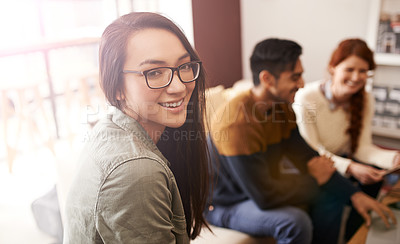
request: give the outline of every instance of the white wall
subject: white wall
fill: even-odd
[[[133,11],[146,11],[162,13],[163,14],[175,22],[184,32],[190,43],[193,45],[194,41],[193,27],[192,8],[192,0],[137,0],[133,1],[129,0],[125,0],[123,1],[119,0],[119,4],[121,5],[121,2],[127,5],[133,4]]]
[[[303,48],[302,60],[305,71],[303,78],[308,82],[323,78],[326,74],[326,67],[333,50],[340,41],[346,38],[352,37],[367,38],[370,6],[371,0],[241,0],[242,39],[243,69],[244,78],[251,78],[251,74],[249,66],[249,58],[256,43],[266,38],[273,37],[291,39],[299,43]]]

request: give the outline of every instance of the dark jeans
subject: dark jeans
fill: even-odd
[[[306,212],[298,208],[289,206],[265,210],[261,210],[253,201],[248,200],[237,204],[229,206],[213,206],[213,211],[206,211],[206,218],[208,222],[216,226],[223,227],[246,233],[253,236],[272,236],[277,242],[277,244],[286,244],[293,243],[304,244],[311,243],[312,235],[312,224],[310,218]]]
[[[346,225],[345,236],[345,240],[347,241],[351,239],[351,238],[359,228],[362,224],[364,221],[363,217],[360,215],[358,213],[354,208],[351,203],[347,204],[351,206],[351,211],[348,218]],[[383,181],[375,183],[376,184],[365,185],[359,182],[356,178],[350,176],[350,180],[360,189],[366,194],[372,197],[372,198],[376,198],[383,184]],[[361,164],[365,164],[353,158],[352,160]],[[382,169],[373,165],[368,165],[377,169]],[[347,155],[343,155],[343,157],[347,157]]]
[[[250,200],[230,206],[213,206],[213,211],[206,211],[205,215],[208,222],[214,225],[240,231],[255,236],[272,236],[277,242],[277,244],[286,243],[311,243],[311,239],[313,244],[337,244],[339,235],[342,216],[344,206],[348,203],[349,199],[340,197],[340,194],[333,194],[325,191],[321,191],[315,203],[310,210],[310,215],[298,208],[289,206],[278,208],[265,210],[261,210]]]
[[[363,217],[355,210],[351,203],[350,202],[351,208],[352,206],[346,225],[345,240],[347,241],[351,239],[351,238],[359,228],[362,224],[364,221]],[[373,198],[376,198],[383,184],[383,181],[373,184],[368,185],[364,185],[359,182],[354,178],[352,176],[351,180],[355,182],[362,191]]]
[[[341,198],[338,194],[334,194],[322,191],[318,197],[316,202],[311,209],[310,213],[314,228],[313,237],[313,243],[317,244],[321,243],[328,244],[336,244],[338,241],[343,211],[344,206],[349,205],[352,207],[346,224],[345,235],[345,239],[349,240],[362,224],[364,220],[361,215],[359,215],[352,205],[350,199]],[[362,191],[375,199],[383,183],[381,182],[369,185],[364,185],[360,183],[354,178],[349,179]]]
[[[313,244],[337,244],[339,235],[343,209],[347,202],[348,202],[348,198],[344,198],[337,194],[333,194],[325,191],[321,191],[317,198],[317,199],[310,209],[310,215],[314,226],[313,233]]]

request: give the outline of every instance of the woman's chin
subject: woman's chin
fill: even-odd
[[[172,121],[165,123],[165,126],[172,128],[178,128],[182,126],[185,122],[186,121],[186,117],[184,118],[180,119],[182,118],[180,118],[174,121]]]

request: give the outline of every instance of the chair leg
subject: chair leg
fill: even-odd
[[[50,128],[51,123],[45,111],[45,109],[43,103],[43,98],[40,94],[38,86],[37,88],[36,86],[34,90],[35,96],[34,94],[36,102],[37,100],[37,105],[42,115],[42,117],[44,120],[45,125],[49,127]],[[51,134],[51,132],[48,132],[47,138],[45,140],[45,144],[50,150],[53,154],[54,155],[56,155],[55,150],[55,146],[54,148],[55,143],[53,138]],[[38,132],[40,133],[39,130],[38,128]]]
[[[10,145],[8,134],[8,121],[11,114],[10,109],[10,105],[7,94],[5,90],[3,90],[1,94],[1,117],[3,121],[2,126],[4,143],[6,152],[6,155],[9,173],[12,173],[13,163],[14,160],[16,155],[16,150],[12,147]]]

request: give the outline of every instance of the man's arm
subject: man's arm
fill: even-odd
[[[266,162],[265,153],[256,153],[256,154],[244,156],[222,156],[223,161],[230,175],[250,199],[254,200],[257,205],[262,209],[266,209],[286,205],[295,205],[308,204],[313,201],[319,190],[316,180],[309,175],[295,175],[289,180],[283,180],[278,177],[273,175],[271,168],[269,164],[277,164],[277,162]]]
[[[319,153],[312,148],[303,138],[300,134],[297,127],[292,130],[289,138],[284,141],[285,153],[286,155],[297,168],[303,173],[308,173],[307,163],[313,158],[319,156]]]
[[[301,172],[311,173],[310,169],[308,164],[312,158],[317,157],[319,154],[309,146],[301,136],[297,127],[291,132],[290,136],[285,142],[286,154],[287,156]],[[342,176],[336,171],[332,175],[327,182],[321,185],[322,190],[328,191],[340,197],[348,199],[356,192],[359,191],[350,181]],[[317,163],[312,165],[315,167],[323,167]],[[319,177],[314,174],[313,177]]]

